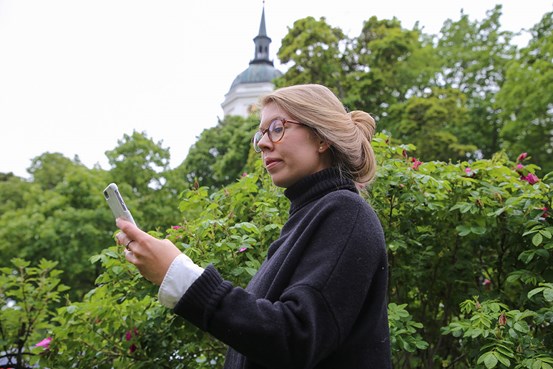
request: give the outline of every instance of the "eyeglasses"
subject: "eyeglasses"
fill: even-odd
[[[306,124],[290,120],[283,118],[278,118],[271,121],[267,129],[257,131],[253,138],[253,146],[254,150],[258,153],[262,151],[259,145],[260,141],[266,133],[268,133],[268,137],[271,142],[274,143],[281,141],[284,136],[285,131],[287,123],[297,124],[298,125],[307,126]]]

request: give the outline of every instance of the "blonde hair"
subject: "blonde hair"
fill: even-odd
[[[374,178],[376,171],[376,160],[371,143],[376,127],[375,120],[366,112],[357,110],[348,113],[336,95],[325,86],[314,84],[306,84],[281,88],[270,93],[260,99],[261,109],[268,104],[273,103],[292,117],[314,129],[321,139],[329,144],[334,165],[343,173],[359,184],[367,184]]]

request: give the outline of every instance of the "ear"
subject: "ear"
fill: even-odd
[[[319,146],[318,152],[321,154],[327,151],[330,147],[329,143],[322,141],[320,141]]]

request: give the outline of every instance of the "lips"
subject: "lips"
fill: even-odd
[[[269,170],[278,164],[279,163],[283,161],[278,159],[272,158],[265,158],[264,163],[267,170]]]

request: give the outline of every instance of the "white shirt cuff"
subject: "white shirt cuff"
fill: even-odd
[[[161,304],[169,308],[174,308],[179,300],[199,276],[203,273],[204,269],[195,264],[184,254],[181,254],[174,259],[167,272],[160,287],[158,294],[158,298]]]

